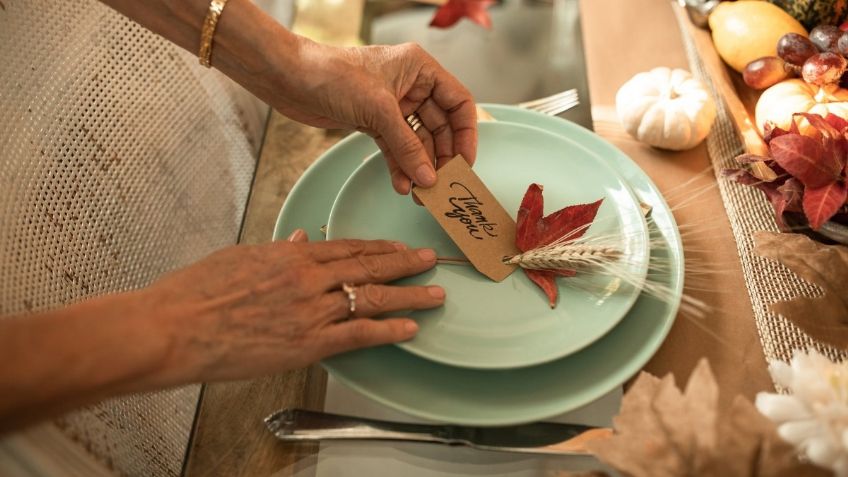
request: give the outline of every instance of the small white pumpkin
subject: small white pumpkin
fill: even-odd
[[[707,135],[716,117],[716,107],[710,94],[702,83],[685,70],[660,67],[637,74],[619,89],[616,96],[616,108],[620,121],[628,133],[640,141],[659,148],[673,150],[684,150],[696,147]]]
[[[764,91],[758,100],[755,111],[757,126],[763,134],[766,122],[772,122],[776,126],[786,130],[790,128],[794,113],[802,112],[818,114],[822,116],[826,116],[831,113],[848,120],[848,90],[841,88],[837,85],[829,85],[822,87],[809,84],[801,79],[790,79],[778,83]],[[804,119],[799,122],[799,128],[802,133],[808,131],[809,123]]]

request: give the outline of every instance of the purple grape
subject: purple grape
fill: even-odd
[[[818,25],[811,30],[810,35],[810,39],[815,46],[821,51],[824,52],[828,51],[833,52],[837,51],[837,43],[843,32],[836,26],[832,25]]]
[[[838,52],[844,56],[848,56],[848,32],[844,32],[839,38],[837,42],[837,48]]]
[[[816,46],[805,36],[795,33],[787,33],[780,38],[777,45],[777,55],[788,63],[800,66],[809,58],[819,52]]]
[[[781,81],[787,77],[788,73],[785,62],[781,58],[774,56],[769,56],[760,58],[749,63],[743,71],[743,78],[746,84],[755,89],[765,89]]]
[[[808,83],[813,85],[822,86],[839,82],[848,65],[848,61],[841,55],[830,52],[823,52],[809,58],[804,64],[802,70],[803,79]]]

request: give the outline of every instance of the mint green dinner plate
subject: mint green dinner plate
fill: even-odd
[[[653,207],[648,227],[652,242],[651,260],[660,259],[665,266],[649,271],[647,279],[668,288],[678,299],[665,301],[643,293],[615,328],[587,348],[566,357],[542,365],[508,370],[477,370],[444,365],[413,355],[396,346],[386,346],[347,353],[325,360],[322,365],[339,381],[382,404],[424,419],[468,425],[496,426],[541,420],[575,409],[602,396],[638,372],[656,351],[667,335],[676,315],[683,283],[683,251],[675,220],[660,193],[645,173],[623,153],[588,130],[564,120],[509,106],[483,105],[497,120],[530,125],[570,138],[595,151],[624,178],[639,199]],[[313,238],[320,236],[319,230],[326,222],[338,191],[364,158],[376,152],[377,148],[369,137],[356,133],[341,141],[319,158],[304,174],[291,192],[279,215],[274,234],[274,239],[284,239],[297,228],[305,228]]]
[[[638,202],[623,180],[596,152],[585,147],[578,141],[529,126],[504,122],[489,122],[479,124],[478,158],[474,170],[514,219],[527,187],[533,182],[544,186],[545,214],[566,206],[604,200],[585,237],[611,237],[606,243],[616,247],[626,259],[618,262],[614,273],[582,273],[574,278],[559,278],[559,305],[552,310],[544,293],[519,270],[500,282],[493,282],[470,266],[440,265],[425,273],[395,282],[399,285],[441,285],[447,292],[445,306],[407,314],[419,323],[420,331],[413,340],[399,345],[407,351],[440,363],[477,369],[504,369],[536,365],[557,359],[584,348],[608,332],[622,319],[638,297],[647,269],[649,254],[646,223]],[[399,195],[393,190],[383,155],[378,152],[365,161],[349,178],[337,196],[329,218],[327,239],[384,239],[400,241],[414,248],[431,247],[442,257],[463,257],[462,253],[426,209]]]

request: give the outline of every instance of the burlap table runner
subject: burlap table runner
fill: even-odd
[[[710,89],[716,99],[718,112],[717,119],[707,139],[707,146],[722,198],[735,239],[763,350],[767,359],[790,360],[793,350],[813,347],[832,359],[843,359],[848,356],[845,352],[814,340],[787,319],[768,310],[770,304],[799,296],[816,297],[823,293],[819,287],[803,280],[783,265],[771,260],[760,257],[754,253],[753,233],[762,230],[778,232],[773,209],[764,196],[759,190],[730,181],[721,179],[721,169],[738,166],[733,159],[743,151],[743,146],[736,132],[731,118],[700,58],[692,37],[684,23],[689,21],[682,9],[674,8],[681,31],[685,49],[692,73],[703,81]]]

